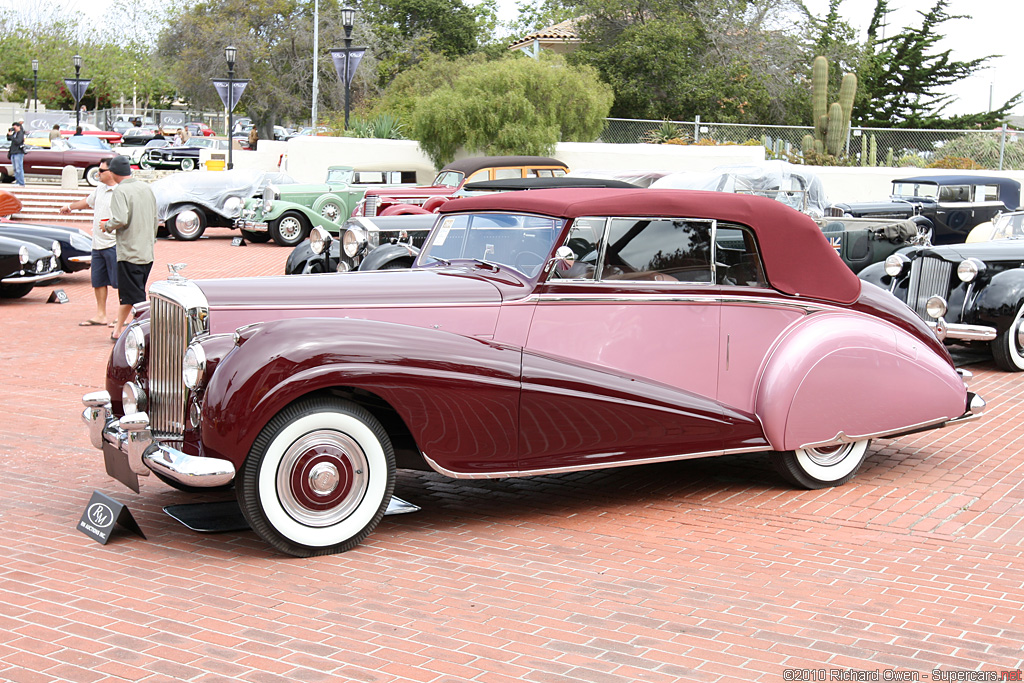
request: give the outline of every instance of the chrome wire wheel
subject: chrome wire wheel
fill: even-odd
[[[275,242],[280,246],[295,247],[305,239],[309,229],[304,217],[299,213],[292,211],[288,211],[271,224],[270,233]]]
[[[336,201],[326,201],[320,209],[320,215],[327,220],[334,222],[338,222],[339,218],[341,215],[341,207]]]

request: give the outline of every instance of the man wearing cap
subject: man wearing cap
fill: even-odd
[[[149,185],[132,178],[130,161],[127,156],[120,155],[109,160],[108,165],[112,178],[117,185],[111,197],[110,216],[104,229],[116,235],[117,273],[119,300],[118,317],[112,339],[116,340],[120,335],[133,305],[146,300],[146,284],[154,259],[154,248],[157,232],[157,205],[155,196]]]
[[[8,157],[12,162],[15,180],[18,185],[25,186],[24,171],[24,157],[25,153],[24,142],[25,137],[21,121],[15,121],[12,125],[7,134],[7,139],[10,143],[8,153]]]

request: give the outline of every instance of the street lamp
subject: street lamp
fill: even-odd
[[[237,50],[234,46],[227,46],[224,53],[226,62],[228,67],[228,101],[227,105],[228,111],[228,162],[227,167],[229,170],[233,169],[233,157],[232,153],[233,143],[233,112],[234,104],[233,100],[234,92],[234,67],[236,62]]]
[[[75,70],[75,78],[76,84],[80,82],[80,72],[82,64],[82,57],[76,53],[73,58]],[[79,125],[80,127],[80,110],[79,105],[81,96],[78,93],[78,87],[76,87],[74,95],[75,97],[76,119],[76,132]]]
[[[38,59],[33,59],[31,62],[33,73],[33,93],[34,111],[38,111],[37,88],[39,63]]]
[[[354,24],[355,9],[351,7],[344,7],[341,11],[342,23],[345,30],[345,68],[344,72],[345,92],[345,130],[348,130],[349,126],[350,96],[350,76],[349,72],[351,40],[351,35]]]

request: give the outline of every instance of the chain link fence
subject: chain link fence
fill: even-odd
[[[986,130],[889,129],[852,126],[849,132],[840,163],[845,165],[948,168],[1004,170],[1024,170],[1024,133],[1008,129]],[[812,127],[721,123],[705,122],[698,118],[693,121],[676,121],[609,119],[598,141],[618,144],[641,143],[716,145],[741,144],[764,145],[770,157],[800,162],[804,135],[813,135]]]

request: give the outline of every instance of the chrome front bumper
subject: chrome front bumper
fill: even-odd
[[[999,333],[993,327],[977,325],[951,324],[947,323],[943,317],[935,321],[927,323],[939,340],[943,341],[948,338],[964,341],[993,341]]]
[[[35,275],[29,275],[13,276],[0,280],[0,283],[7,284],[24,284],[29,283],[40,284],[44,284],[58,279],[65,274],[61,269],[47,273]]]
[[[148,415],[143,412],[131,414],[118,419],[112,415],[109,392],[99,391],[83,396],[84,409],[82,418],[87,427],[92,445],[108,454],[108,450],[115,450],[126,455],[128,467],[136,475],[148,476],[151,470],[169,479],[184,485],[200,488],[216,487],[230,483],[236,475],[234,466],[230,461],[214,458],[192,456],[154,440],[150,427]],[[124,483],[137,491],[137,487],[119,478]]]
[[[245,230],[249,232],[267,232],[269,228],[267,222],[244,219],[239,218],[234,220],[234,227],[237,229]]]

